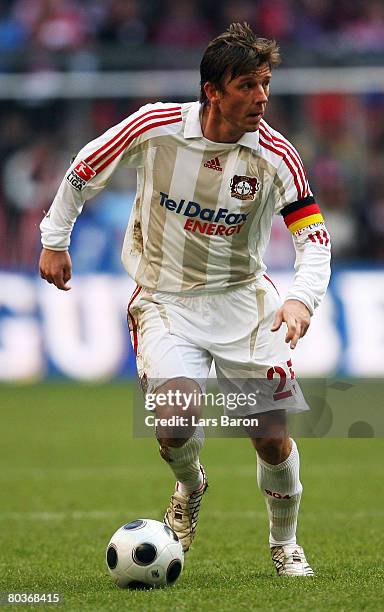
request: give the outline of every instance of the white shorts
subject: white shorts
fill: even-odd
[[[273,410],[284,409],[290,412],[299,412],[308,408],[293,372],[289,345],[285,342],[286,328],[284,323],[276,333],[270,331],[276,311],[281,305],[281,299],[271,280],[265,276],[249,284],[220,292],[190,295],[151,291],[137,286],[133,293],[128,308],[128,319],[132,342],[137,358],[137,368],[140,381],[150,384],[147,390],[151,392],[169,379],[184,377],[197,381],[203,391],[213,360],[219,382],[226,390],[249,391],[256,388],[259,398],[256,410],[254,405],[238,407],[231,413],[242,416]]]

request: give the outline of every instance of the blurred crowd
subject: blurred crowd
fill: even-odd
[[[305,163],[312,188],[320,204],[333,239],[333,253],[336,262],[371,263],[384,261],[384,124],[383,120],[384,95],[355,96],[335,95],[290,96],[271,96],[266,118],[269,123],[291,139],[299,150]],[[14,104],[0,105],[0,268],[34,271],[40,247],[38,227],[44,211],[48,210],[53,197],[71,159],[84,144],[135,110],[143,101],[110,100],[46,102],[30,105]],[[101,195],[88,203],[78,221],[73,236],[72,251],[78,271],[121,271],[119,256],[126,224],[135,194],[136,184],[134,171],[121,168]],[[290,234],[279,219],[274,225],[267,263],[279,267],[292,262],[293,254]]]
[[[285,65],[320,55],[324,61],[341,57],[342,53],[369,54],[370,61],[384,51],[384,1],[280,0],[239,0],[192,2],[185,0],[85,0],[76,2],[69,0],[3,0],[0,4],[0,72],[76,69],[130,68],[130,58],[134,58],[137,66],[156,57],[159,67],[186,66],[189,60],[196,69],[203,46],[232,21],[247,21],[264,36],[277,38],[282,48]],[[313,95],[272,95],[266,120],[294,143],[302,155],[313,190],[322,209],[332,236],[335,261],[341,263],[383,263],[384,254],[384,95],[368,93],[364,95],[329,94]],[[0,102],[0,269],[35,271],[40,247],[38,227],[43,214],[48,208],[70,160],[84,144],[150,100],[114,100],[111,91],[111,99],[97,100],[58,99],[10,100]],[[120,170],[102,194],[86,205],[73,234],[72,254],[77,271],[121,271],[119,252],[136,187],[133,171]],[[278,268],[292,262],[293,253],[290,235],[281,221],[274,224],[267,262]]]
[[[384,2],[380,0],[285,0],[1,0],[0,5],[0,71],[31,70],[54,68],[73,70],[109,69],[174,64],[176,48],[185,52],[177,54],[177,65],[188,65],[195,60],[194,50],[199,53],[209,39],[222,30],[232,21],[247,21],[265,37],[276,38],[282,46],[288,62],[341,61],[355,57],[360,62],[366,54],[372,61],[372,55],[382,56],[384,52]],[[134,51],[138,48],[142,49],[139,55]]]

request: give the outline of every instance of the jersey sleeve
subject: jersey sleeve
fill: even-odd
[[[295,267],[295,275],[292,285],[285,299],[296,299],[304,303],[312,315],[315,309],[321,302],[326,292],[330,278],[330,272],[331,246],[329,234],[319,207],[311,191],[303,164],[297,151],[290,144],[278,170],[279,196],[276,201],[275,212],[282,215],[287,228],[292,234],[296,254]]]
[[[144,164],[145,154],[145,142],[154,135],[158,135],[164,126],[181,122],[181,105],[156,103],[144,106],[123,121],[83,147],[72,162],[61,184],[50,208],[40,225],[43,246],[53,250],[66,250],[70,243],[70,237],[74,224],[86,201],[96,196],[107,185],[118,166],[122,164],[132,167],[139,167]]]
[[[304,303],[312,315],[314,311],[321,302],[326,292],[329,283],[331,271],[330,263],[331,259],[331,245],[328,231],[323,223],[308,226],[298,231],[293,235],[293,239],[296,253],[295,266],[295,273],[293,283],[286,296],[286,299],[295,299]]]

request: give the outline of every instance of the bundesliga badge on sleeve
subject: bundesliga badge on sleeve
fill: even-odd
[[[68,181],[73,187],[79,191],[81,191],[88,181],[96,175],[96,172],[84,161],[80,161],[71,171],[66,177]]]

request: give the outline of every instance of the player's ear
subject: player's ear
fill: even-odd
[[[210,104],[216,104],[220,99],[220,92],[216,85],[214,83],[207,81],[204,85],[204,90],[208,100]]]

